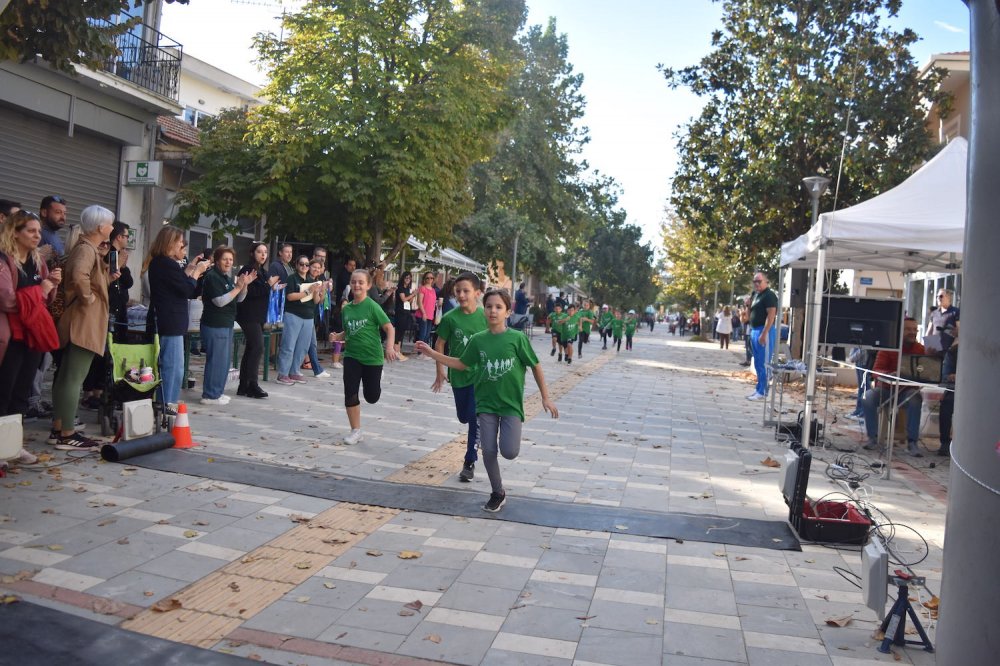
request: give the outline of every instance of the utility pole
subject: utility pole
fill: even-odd
[[[1000,374],[1000,359],[996,352],[995,332],[1000,324],[1000,311],[996,307],[995,286],[1000,275],[994,260],[1000,250],[1000,228],[995,223],[1000,204],[1000,188],[996,188],[996,175],[1000,170],[1000,82],[1000,9],[994,0],[966,0],[971,12],[971,99],[966,236],[963,258],[963,322],[960,333],[954,432],[949,486],[937,659],[940,664],[996,664],[998,646],[993,619],[998,586],[991,572],[1000,548],[1000,446],[1000,412],[995,407],[997,379]]]

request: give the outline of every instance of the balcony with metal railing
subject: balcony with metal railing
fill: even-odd
[[[139,22],[129,30],[113,38],[118,54],[107,57],[102,64],[102,69],[107,72],[163,97],[176,101],[179,96],[179,87],[183,46],[174,40],[167,37],[154,28]],[[96,26],[113,28],[116,24],[103,19],[91,19],[91,23]]]

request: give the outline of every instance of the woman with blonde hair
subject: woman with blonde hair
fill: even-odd
[[[144,262],[142,272],[148,275],[150,287],[150,304],[147,316],[147,330],[159,334],[160,351],[158,361],[161,380],[162,399],[167,405],[168,412],[176,409],[183,379],[184,363],[183,346],[189,323],[188,302],[194,296],[198,279],[212,264],[206,260],[200,260],[183,268],[187,244],[182,231],[176,227],[164,226],[159,231],[151,246],[149,255]]]
[[[104,355],[108,328],[108,274],[99,249],[100,244],[107,242],[115,219],[111,210],[93,204],[81,212],[81,235],[75,246],[70,249],[65,269],[65,307],[58,324],[59,340],[63,352],[53,384],[53,426],[50,438],[56,442],[56,448],[62,450],[90,450],[99,448],[100,443],[76,432],[74,428],[77,413],[80,390],[95,355]]]
[[[0,416],[26,412],[32,383],[42,355],[58,347],[58,337],[46,306],[53,298],[61,278],[60,268],[49,272],[37,249],[41,239],[41,225],[37,216],[22,209],[8,217],[0,228]],[[20,461],[29,464],[36,462],[38,458],[23,448],[18,456]]]

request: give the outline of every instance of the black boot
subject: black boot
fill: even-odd
[[[245,384],[241,383],[238,388],[237,392],[237,396],[252,397],[251,393],[251,389]]]
[[[262,389],[259,385],[255,384],[248,390],[247,396],[258,399],[268,398],[268,393]]]

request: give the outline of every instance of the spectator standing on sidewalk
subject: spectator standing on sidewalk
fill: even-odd
[[[716,330],[720,345],[720,349],[728,349],[729,345],[730,337],[733,331],[731,307],[726,305],[721,312],[721,316],[717,319]]]
[[[956,378],[959,347],[959,325],[956,321],[953,331],[951,342],[948,349],[945,353],[942,368],[942,374],[943,384],[946,389],[941,401],[939,413],[939,427],[940,447],[936,454],[940,456],[950,456],[950,450],[952,439],[952,428],[954,409]]]
[[[320,281],[312,282],[312,288],[302,292],[299,287],[310,282],[309,273],[310,259],[303,255],[296,260],[296,273],[288,278],[285,294],[286,301],[282,337],[279,350],[277,383],[289,386],[299,383],[305,383],[305,378],[300,374],[298,366],[307,353],[311,341],[314,335],[313,324],[316,312],[316,300],[324,298],[324,282]]]
[[[776,294],[770,289],[767,276],[761,272],[754,274],[753,282],[755,293],[749,309],[749,334],[754,366],[757,376],[756,390],[746,398],[752,400],[761,400],[767,396],[769,373],[767,366],[777,342],[776,320],[778,303]]]
[[[206,352],[206,356],[201,404],[218,405],[228,404],[230,398],[224,394],[230,367],[233,345],[233,332],[238,303],[247,297],[247,285],[257,279],[256,269],[233,278],[233,266],[235,262],[235,252],[231,247],[222,246],[215,249],[213,256],[214,267],[206,273],[202,290],[203,312],[200,323],[200,337]]]
[[[239,324],[244,335],[246,344],[240,366],[240,377],[237,395],[258,399],[266,398],[268,394],[259,386],[258,377],[263,351],[263,327],[266,323],[269,304],[272,290],[278,287],[280,275],[271,275],[267,264],[268,254],[267,244],[261,242],[257,242],[252,245],[248,261],[239,271],[240,276],[256,272],[256,278],[246,286],[246,296],[243,301],[237,302],[236,320]]]
[[[401,353],[401,345],[403,336],[413,328],[412,308],[415,296],[412,292],[412,274],[407,272],[401,275],[397,283],[395,294],[395,317],[394,324],[396,336],[395,343],[395,350],[399,361],[404,361],[408,358]]]
[[[939,289],[936,295],[938,306],[929,313],[925,336],[932,335],[939,336],[941,350],[946,352],[956,337],[955,330],[960,317],[960,312],[958,308],[952,305],[953,292],[946,289]]]
[[[93,204],[81,212],[81,235],[75,246],[70,249],[65,271],[65,308],[59,322],[58,330],[62,352],[59,368],[53,383],[53,428],[49,438],[55,440],[56,448],[62,450],[91,450],[99,447],[100,443],[74,431],[81,387],[95,355],[104,355],[106,346],[109,313],[108,294],[108,274],[99,249],[100,244],[108,241],[114,222],[114,215],[110,210]]]
[[[287,243],[280,246],[277,257],[271,262],[267,272],[269,276],[278,276],[278,282],[284,284],[289,276],[292,275],[295,271],[291,264],[294,254],[294,249],[292,245]]]

